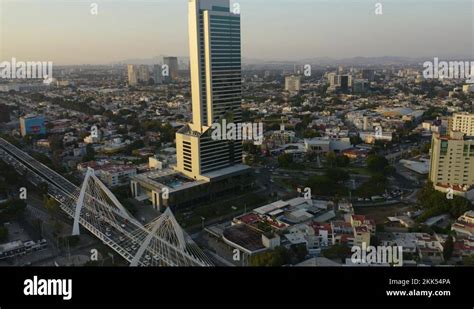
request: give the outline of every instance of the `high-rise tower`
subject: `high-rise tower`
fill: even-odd
[[[229,0],[189,0],[189,38],[193,120],[177,133],[176,139],[177,147],[177,170],[194,179],[208,179],[209,173],[220,170],[224,173],[231,167],[242,164],[242,141],[216,140],[211,139],[212,124],[226,119],[227,122],[240,123],[242,118],[241,105],[242,92],[241,75],[241,61],[240,16],[231,12]]]
[[[165,77],[165,81],[172,82],[170,81],[174,81],[178,78],[179,72],[178,58],[176,57],[164,57],[163,60],[164,64],[168,66],[169,72],[169,76],[167,76]]]
[[[127,66],[128,70],[128,82],[130,86],[136,86],[138,83],[138,70],[136,66],[131,64],[130,64]]]

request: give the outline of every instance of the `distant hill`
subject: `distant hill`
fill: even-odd
[[[278,65],[311,64],[322,66],[336,66],[340,65],[355,66],[395,65],[419,64],[434,58],[434,56],[420,57],[413,58],[407,57],[394,56],[366,57],[359,56],[355,57],[345,58],[340,59],[328,57],[318,57],[295,60],[269,60],[253,58],[242,58],[243,65]],[[110,63],[115,65],[138,64],[152,65],[162,63],[163,59],[166,55],[158,55],[160,56],[149,58],[140,58],[126,59],[122,61]],[[473,56],[447,57],[443,57],[439,56],[439,59],[446,60],[461,60],[465,61],[474,60]],[[183,57],[177,56],[180,64],[189,65],[189,57]]]
[[[139,58],[127,59],[117,62],[109,63],[114,65],[121,64],[137,64],[151,65],[158,64],[163,62],[163,57],[174,56],[176,55],[158,55],[160,56],[149,58]],[[189,57],[183,57],[177,56],[178,58],[178,62],[181,63],[188,64],[189,62]]]

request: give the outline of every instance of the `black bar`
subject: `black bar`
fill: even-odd
[[[109,268],[105,267],[63,268],[45,268],[26,267],[22,268],[0,268],[0,307],[3,309],[15,304],[32,305],[36,306],[49,304],[64,307],[91,304],[99,305],[114,304],[189,304],[259,304],[266,305],[274,303],[282,305],[307,304],[331,305],[340,304],[364,304],[369,305],[382,304],[396,306],[417,305],[423,308],[452,304],[457,304],[456,308],[472,308],[474,289],[473,284],[474,268],[460,267],[415,268],[355,267],[322,268],[310,267],[300,268],[294,267],[272,268]],[[72,300],[63,300],[61,296],[25,296],[23,292],[25,279],[33,279],[33,275],[43,279],[72,279]],[[407,290],[450,291],[451,296],[386,296],[386,290]],[[408,285],[404,286],[389,284],[389,279],[402,280],[423,279],[435,279],[450,280],[449,284]]]

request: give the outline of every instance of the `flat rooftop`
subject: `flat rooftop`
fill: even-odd
[[[249,227],[245,224],[239,224],[230,227],[224,230],[223,234],[223,238],[229,242],[247,250],[251,252],[256,252],[265,249],[262,242],[262,234],[254,229]]]
[[[229,176],[236,175],[251,170],[249,166],[241,164],[237,164],[232,166],[231,166],[213,171],[202,175],[210,181],[216,181]]]
[[[174,189],[183,186],[183,184],[190,183],[194,182],[194,181],[180,174],[173,174],[175,175],[164,176],[156,178],[155,180],[166,185],[166,186]]]
[[[184,189],[204,184],[207,181],[199,181],[189,178],[177,171],[170,169],[165,169],[163,170],[152,171],[136,175],[131,179],[133,180],[146,185],[157,188],[168,188],[171,192],[175,192]]]
[[[10,251],[23,247],[23,242],[19,240],[18,240],[3,244],[0,245],[0,253],[2,253]]]

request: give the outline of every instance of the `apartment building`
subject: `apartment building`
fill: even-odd
[[[458,131],[463,133],[467,135],[468,136],[474,136],[474,114],[464,113],[455,113],[450,119],[448,123],[450,132],[451,131]]]
[[[439,134],[433,134],[431,150],[431,162],[429,178],[437,190],[444,191],[448,188],[453,188],[454,194],[464,195],[468,192],[470,187],[474,184],[474,139],[466,137],[464,133],[455,131],[451,131],[448,136],[442,136]]]

